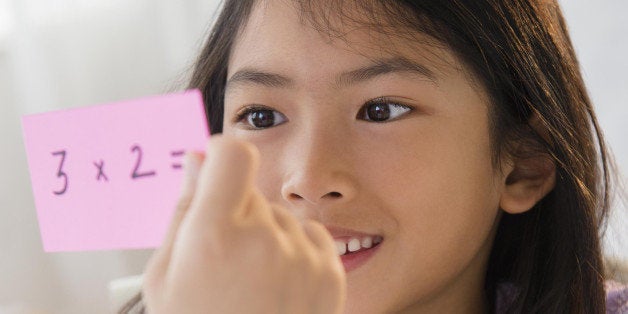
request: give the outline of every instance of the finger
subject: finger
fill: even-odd
[[[301,225],[295,216],[291,213],[285,208],[277,204],[272,204],[271,208],[272,208],[273,219],[279,227],[288,233],[291,234],[301,233]]]
[[[164,251],[170,251],[174,242],[178,230],[181,222],[188,211],[195,193],[200,169],[204,158],[204,153],[190,152],[185,155],[183,164],[184,170],[184,178],[181,189],[180,196],[176,209],[171,220],[170,225],[165,237],[162,247]]]
[[[274,213],[273,204],[269,203],[261,191],[254,186],[247,197],[247,201],[243,210],[239,212],[241,218],[250,222],[254,222],[256,224],[270,224],[276,226],[277,224],[275,220]]]
[[[328,300],[325,302],[316,302],[310,305],[314,312],[319,313],[342,313],[344,309],[344,305],[346,301],[346,276],[344,267],[339,257],[332,237],[325,227],[321,224],[312,220],[306,220],[303,225],[305,233],[312,243],[321,250],[321,256],[325,262],[323,264],[327,266],[324,272],[319,275],[322,284],[328,288],[318,290],[319,295],[321,300]]]
[[[254,179],[259,163],[259,154],[255,146],[245,141],[230,139],[219,136],[213,136],[210,140],[207,148],[205,161],[200,170],[197,188],[197,192],[193,198],[188,217],[191,229],[208,229],[208,224],[214,227],[222,226],[232,217],[244,211],[249,197],[254,187]]]
[[[168,266],[174,242],[181,223],[186,214],[195,193],[200,168],[204,158],[204,154],[200,152],[187,152],[183,160],[184,176],[181,186],[180,196],[175,210],[172,216],[168,230],[160,247],[155,253],[148,265],[155,270],[165,270]]]
[[[306,220],[303,224],[303,229],[308,239],[326,255],[338,257],[338,253],[333,239],[331,235],[323,225],[313,220]]]

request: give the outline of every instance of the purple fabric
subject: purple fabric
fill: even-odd
[[[607,307],[606,314],[628,314],[628,286],[617,282],[611,281],[607,281],[605,284],[605,288],[607,292],[607,296],[606,303]]]
[[[605,284],[605,289],[607,293],[606,304],[606,314],[628,314],[628,285],[613,281],[607,281]],[[497,292],[496,303],[496,313],[500,314],[505,312],[508,305],[513,301],[516,296],[516,287],[509,283],[499,284]]]

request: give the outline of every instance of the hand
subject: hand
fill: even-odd
[[[187,156],[186,170],[187,176],[178,207],[162,247],[154,253],[146,269],[143,291],[145,303],[149,314],[176,313],[338,313],[343,312],[346,284],[345,275],[331,236],[321,224],[310,220],[301,224],[286,209],[271,205],[253,185],[258,166],[259,154],[254,146],[245,142],[212,136],[205,157],[198,153]]]

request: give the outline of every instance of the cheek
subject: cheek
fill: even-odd
[[[464,126],[456,121],[448,122],[440,119],[418,127],[411,125],[405,130],[397,130],[396,134],[400,136],[380,138],[373,136],[359,146],[361,150],[356,153],[356,163],[360,165],[359,179],[370,192],[395,204],[392,208],[407,209],[412,213],[425,212],[431,214],[437,209],[443,213],[461,211],[465,204],[471,206],[484,200],[484,204],[494,203],[497,192],[497,179],[492,164],[488,129],[481,124]]]
[[[492,210],[497,203],[498,199],[488,143],[474,143],[461,141],[452,137],[429,138],[423,137],[415,139],[414,143],[395,143],[391,141],[377,152],[365,154],[369,157],[361,161],[361,182],[376,195],[390,203],[390,210],[399,211],[398,216],[416,216],[416,220],[420,220],[429,224],[442,218],[449,221],[453,216],[481,216],[480,210]]]
[[[443,122],[420,131],[403,132],[407,134],[420,134],[420,136],[405,137],[395,140],[379,141],[380,149],[370,154],[370,158],[361,160],[364,168],[372,170],[362,174],[362,181],[370,183],[365,186],[381,199],[388,214],[392,216],[398,226],[389,237],[396,265],[406,273],[398,273],[400,281],[410,274],[420,279],[421,290],[436,286],[463,269],[478,252],[488,239],[498,212],[499,192],[498,179],[492,166],[490,145],[487,128],[475,126],[464,126]]]

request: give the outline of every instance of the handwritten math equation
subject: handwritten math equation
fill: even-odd
[[[130,154],[135,156],[134,162],[130,168],[129,174],[130,180],[137,180],[142,178],[153,177],[157,175],[157,170],[151,168],[143,169],[142,164],[143,152],[141,146],[137,144],[135,144],[130,147]],[[64,149],[55,151],[51,152],[52,156],[59,158],[59,165],[57,171],[56,176],[60,181],[59,188],[51,190],[53,194],[59,196],[66,194],[68,192],[70,179],[70,175],[64,168],[64,164],[69,153]],[[94,177],[95,181],[109,182],[109,178],[105,166],[105,160],[101,159],[92,162],[94,167]],[[185,155],[185,150],[176,150],[170,152],[171,157],[176,160],[171,165],[171,169],[178,170],[182,169],[181,158]]]

